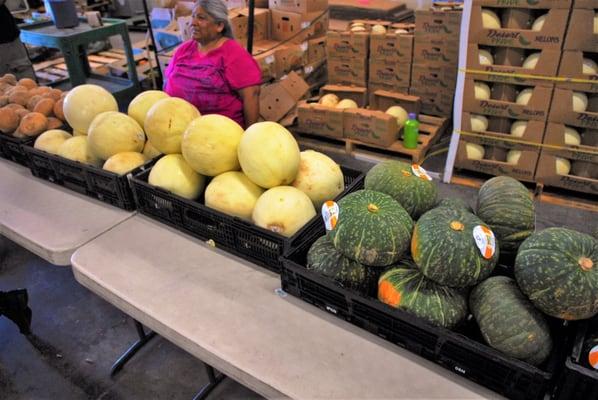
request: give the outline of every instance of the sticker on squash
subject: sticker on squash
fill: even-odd
[[[411,168],[414,175],[420,178],[425,180],[432,181],[432,177],[430,176],[424,168],[417,164],[412,164]]]
[[[490,259],[494,256],[496,249],[496,240],[494,235],[492,231],[488,228],[484,226],[478,225],[473,230],[473,236],[477,246],[480,251],[482,255],[485,259]]]
[[[589,351],[588,358],[589,363],[594,369],[598,370],[598,345],[596,345]]]
[[[338,222],[339,214],[340,211],[337,203],[331,200],[325,202],[322,206],[322,218],[323,218],[326,230],[329,231],[333,230]]]

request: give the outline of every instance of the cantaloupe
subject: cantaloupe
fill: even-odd
[[[326,200],[332,200],[344,190],[344,177],[340,166],[325,154],[311,150],[306,150],[301,153],[301,157],[299,169],[297,176],[292,185],[306,194],[312,201],[318,211]]]
[[[564,137],[564,143],[567,145],[577,146],[581,145],[581,137],[579,133],[575,129],[568,126],[565,126]]]
[[[523,105],[527,105],[533,94],[533,89],[531,88],[526,88],[519,93],[516,99],[516,103],[519,104]]]
[[[486,83],[482,82],[478,82],[476,81],[474,85],[474,97],[479,100],[486,100],[490,99],[491,95],[491,91],[489,86]]]
[[[66,121],[64,113],[63,108],[64,99],[62,98],[60,99],[54,103],[53,112],[56,118],[60,119],[62,121]]]
[[[582,92],[573,92],[572,99],[572,103],[573,111],[580,113],[586,111],[588,106],[588,98],[586,94]]]
[[[479,49],[478,52],[478,56],[480,65],[493,65],[494,63],[494,58],[490,52],[484,49]]]
[[[594,75],[598,74],[598,64],[591,59],[587,58],[583,58],[583,60],[582,73],[588,75]]]
[[[90,124],[97,115],[107,111],[118,111],[118,104],[112,94],[102,87],[91,84],[84,84],[71,89],[64,99],[63,106],[64,117],[71,127],[76,130],[83,132],[87,132]]]
[[[91,123],[87,132],[88,140],[91,151],[99,158],[103,160],[107,160],[114,155],[123,152],[142,152],[145,142],[145,135],[142,128],[134,119],[123,113],[109,111],[97,115]]]
[[[48,117],[48,121],[47,128],[48,130],[61,128],[64,125],[62,121],[54,117]]]
[[[270,189],[260,196],[254,207],[252,218],[256,225],[287,237],[291,237],[316,215],[313,203],[307,195],[298,189],[291,186],[279,186]]]
[[[371,32],[373,34],[385,34],[386,32],[386,28],[383,26],[379,24],[377,24],[372,27]]]
[[[528,125],[528,121],[519,120],[517,121],[516,121],[512,124],[510,129],[510,133],[512,136],[520,138],[523,137],[526,131]]]
[[[122,175],[127,173],[142,165],[146,162],[146,158],[141,153],[137,152],[122,152],[114,155],[107,159],[103,165],[103,169],[117,174]]]
[[[35,112],[31,112],[24,116],[21,120],[19,125],[17,129],[21,133],[27,136],[36,136],[48,129],[47,128],[48,124],[48,120],[46,116],[40,113]]]
[[[342,99],[336,106],[336,108],[343,109],[354,109],[358,108],[358,106],[356,102],[354,100],[350,99]]]
[[[53,115],[53,108],[55,104],[54,100],[50,98],[42,98],[42,99],[38,101],[35,105],[33,110],[34,112],[38,112],[48,117]]]
[[[484,28],[489,29],[501,29],[501,23],[499,18],[496,13],[491,10],[484,8],[481,10],[482,14],[482,24]]]
[[[507,155],[507,162],[508,164],[517,165],[522,154],[522,152],[518,150],[510,150]]]
[[[138,122],[139,125],[143,127],[144,125],[146,115],[150,108],[158,101],[165,98],[170,97],[167,93],[157,90],[149,90],[141,93],[134,98],[131,102],[128,107],[127,114]]]
[[[466,155],[468,159],[479,160],[483,160],[485,155],[485,151],[484,147],[478,144],[472,143],[466,143],[465,147],[466,149]]]
[[[531,54],[524,60],[522,67],[526,69],[535,69],[537,65],[540,58],[541,54],[540,52],[536,52]]]
[[[40,150],[53,154],[58,154],[60,146],[68,139],[72,138],[72,135],[63,130],[53,129],[45,132],[38,136],[34,143],[34,148]]]
[[[151,170],[148,181],[151,185],[162,188],[184,198],[192,200],[199,197],[205,185],[205,177],[194,171],[184,159],[181,154],[168,154],[158,160]]]
[[[91,153],[88,149],[87,136],[75,136],[64,141],[58,148],[58,155],[64,158],[90,165],[99,166],[101,165],[101,161]]]
[[[169,97],[157,101],[149,110],[146,115],[144,126],[145,132],[155,148],[162,153],[167,154],[177,154],[181,153],[181,143],[183,134],[187,127],[192,121],[200,116],[199,112],[192,104],[182,99],[173,97]]]
[[[243,128],[233,120],[225,116],[217,114],[210,114],[198,117],[190,123],[184,133],[181,145],[182,155],[191,167],[197,172],[206,176],[216,176],[228,171],[236,171],[240,169],[237,153],[239,144],[244,133]]]
[[[534,23],[532,25],[532,29],[530,30],[538,32],[542,30],[547,17],[548,17],[548,14],[544,14],[535,19]]]
[[[571,164],[569,160],[564,158],[559,157],[555,157],[555,163],[556,173],[559,175],[568,175],[571,169]]]
[[[331,107],[336,107],[336,106],[339,102],[340,101],[337,95],[332,93],[328,93],[323,96],[319,99],[318,103],[324,106]]]
[[[264,193],[264,189],[255,184],[240,171],[230,171],[214,177],[205,189],[205,205],[228,215],[235,216],[247,221],[251,221],[254,208],[256,203],[260,196]]]
[[[471,127],[472,131],[477,132],[482,132],[487,131],[489,122],[486,116],[475,114],[470,114],[470,119]]]
[[[408,114],[406,110],[402,107],[400,106],[390,106],[385,112],[385,113],[393,116],[397,119],[397,123],[399,127],[399,128],[403,127],[405,123],[408,119]]]
[[[0,109],[0,131],[7,134],[12,133],[19,126],[20,118],[16,112],[13,108],[4,107]]]

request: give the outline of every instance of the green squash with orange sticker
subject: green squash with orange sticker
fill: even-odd
[[[417,222],[413,233],[411,244],[411,254],[417,266],[426,277],[442,285],[453,287],[467,287],[475,285],[490,276],[497,262],[499,254],[498,243],[495,238],[493,243],[493,234],[489,227],[477,217],[463,209],[458,208],[440,207],[431,210],[424,214]]]
[[[452,288],[440,285],[425,277],[417,267],[408,259],[395,266],[388,268],[380,277],[378,283],[378,298],[381,302],[415,315],[434,325],[451,329],[464,320],[468,313],[467,300],[465,290]]]

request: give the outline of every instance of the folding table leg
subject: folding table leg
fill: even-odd
[[[221,373],[219,373],[217,377],[214,370],[210,365],[204,363],[209,380],[209,383],[205,385],[193,399],[194,400],[202,400],[206,398],[209,394],[226,376]]]
[[[110,376],[112,377],[117,374],[132,357],[151,339],[155,336],[155,332],[151,331],[147,334],[144,330],[143,325],[136,320],[134,320],[135,325],[139,338],[129,349],[124,352],[112,366]]]

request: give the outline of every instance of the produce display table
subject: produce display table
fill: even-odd
[[[132,216],[134,212],[127,212],[40,180],[32,176],[29,169],[0,159],[0,234],[15,242],[53,264],[65,266],[70,265],[70,257],[76,249]]]
[[[157,333],[228,376],[266,397],[317,398],[456,398],[463,399],[498,398],[495,394],[362,330],[342,321],[296,298],[277,294],[276,289],[280,287],[280,279],[277,275],[200,242],[140,215],[136,215],[77,250],[71,259],[75,277],[81,284]]]

